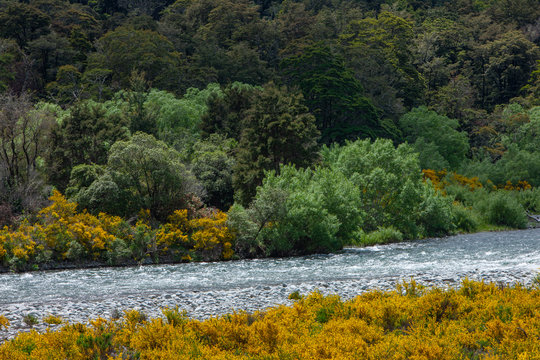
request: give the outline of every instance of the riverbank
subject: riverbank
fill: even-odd
[[[51,314],[62,318],[71,323],[82,322],[100,316],[110,318],[115,312],[125,309],[139,309],[151,317],[161,316],[161,308],[180,306],[190,318],[201,319],[230,313],[233,309],[253,312],[278,304],[289,304],[288,295],[296,291],[304,295],[318,289],[325,294],[338,294],[344,299],[349,299],[370,289],[392,290],[398,282],[414,278],[420,285],[444,287],[455,286],[464,278],[491,281],[502,284],[521,283],[528,287],[537,275],[540,262],[540,230],[516,231],[472,234],[363,248],[349,248],[340,253],[289,258],[244,260],[228,262],[208,262],[132,267],[103,268],[0,274],[0,315],[5,315],[12,324],[9,334],[4,332],[2,336],[13,336],[18,332],[31,330],[24,322],[24,315],[34,314],[40,323],[33,328],[44,330],[43,318]]]
[[[17,340],[0,345],[0,358],[13,358],[31,356],[35,359],[46,359],[52,353],[61,358],[84,359],[96,357],[122,359],[126,357],[174,359],[181,357],[212,359],[270,359],[295,358],[310,359],[333,358],[417,358],[439,360],[481,356],[495,358],[532,358],[540,352],[540,318],[534,315],[540,311],[540,289],[519,286],[509,287],[465,280],[458,287],[426,289],[415,282],[400,283],[395,291],[369,291],[345,302],[336,296],[328,296],[315,292],[308,296],[291,296],[286,306],[281,305],[254,312],[247,310],[201,321],[191,318],[178,307],[168,307],[160,318],[151,319],[139,311],[126,311],[120,318],[106,319],[95,319],[86,324],[62,326],[43,334],[20,334]]]
[[[206,260],[193,254],[188,259],[169,256],[146,256],[139,260],[120,258],[115,259],[115,261],[83,260],[64,260],[60,261],[54,260],[32,264],[28,264],[23,268],[18,268],[11,266],[6,266],[0,263],[0,274],[10,273],[14,271],[20,273],[24,272],[68,270],[119,267],[133,267],[155,265],[176,264],[190,262],[203,262]],[[360,248],[364,247],[397,243],[404,241],[401,236],[395,236],[395,231],[385,229],[370,234],[369,239],[362,242],[355,242],[346,244],[346,247],[351,247]],[[466,234],[475,234],[485,232],[495,232],[519,230],[507,226],[488,224],[483,223],[476,230],[471,232],[461,231],[459,233],[447,235],[447,237]],[[528,225],[528,229],[533,229],[540,228],[540,222],[529,219]],[[225,261],[237,260],[241,260],[232,256]],[[405,240],[410,241],[427,240],[425,239]]]

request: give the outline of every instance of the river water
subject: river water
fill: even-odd
[[[350,248],[336,254],[322,255],[294,258],[250,260],[210,263],[198,263],[136,267],[52,271],[17,274],[0,274],[0,312],[10,319],[12,326],[9,333],[0,331],[0,340],[27,329],[22,320],[23,315],[31,313],[40,318],[49,314],[58,315],[71,322],[82,321],[99,316],[108,317],[116,310],[137,308],[152,316],[160,316],[160,308],[178,306],[194,318],[205,318],[236,310],[253,311],[278,304],[289,304],[287,297],[292,291],[307,293],[317,289],[324,293],[336,293],[347,299],[369,289],[391,289],[399,281],[413,279],[426,285],[457,286],[464,277],[508,284],[518,282],[528,285],[540,271],[540,229],[517,231],[481,233],[363,248]]]

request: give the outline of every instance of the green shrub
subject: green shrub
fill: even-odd
[[[499,191],[490,194],[490,195],[482,206],[485,210],[485,219],[489,224],[508,226],[514,228],[527,228],[527,216],[523,207],[511,193],[504,191]]]
[[[540,188],[532,188],[534,189],[529,189],[517,192],[517,199],[524,208],[525,209],[530,212],[536,214],[540,213]]]
[[[425,184],[424,189],[423,201],[421,205],[421,210],[418,223],[423,227],[424,236],[443,236],[450,233],[455,230],[455,226],[453,222],[452,209],[452,198],[447,196],[445,197],[436,192],[432,186],[428,184]]]
[[[398,230],[394,228],[390,227],[382,227],[377,230],[370,233],[366,234],[360,239],[361,245],[367,246],[372,245],[392,243],[399,242],[403,241],[403,234]]]
[[[107,262],[111,265],[119,264],[128,259],[132,257],[132,252],[124,240],[116,238],[110,243],[110,248],[107,252],[106,256],[107,258]]]
[[[300,300],[304,297],[297,291],[295,291],[290,294],[289,293],[288,299],[293,300]]]
[[[479,223],[476,215],[472,209],[459,204],[452,206],[453,222],[458,230],[466,232],[473,232],[477,230],[479,226]]]
[[[23,315],[23,321],[27,326],[32,327],[37,324],[39,323],[39,321],[36,315],[31,313],[30,313]]]
[[[173,308],[166,308],[162,310],[163,315],[167,318],[167,323],[175,327],[179,326],[183,326],[185,324],[189,321],[186,310],[184,310],[180,311],[177,304],[177,306]]]

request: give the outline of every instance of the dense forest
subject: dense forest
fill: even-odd
[[[52,261],[89,259],[120,263],[130,260],[180,261],[292,255],[337,250],[348,244],[361,245],[499,227],[526,227],[526,212],[540,212],[540,74],[540,2],[536,0],[282,0],[100,0],[78,1],[48,0],[0,0],[0,226],[0,265],[18,270]]]

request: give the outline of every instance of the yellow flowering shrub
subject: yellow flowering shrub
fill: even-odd
[[[3,328],[7,330],[9,328],[10,324],[9,320],[4,316],[2,315],[0,315],[0,331]]]
[[[190,230],[189,222],[187,214],[187,210],[176,210],[168,219],[168,223],[161,226],[156,235],[156,243],[159,250],[166,251],[170,248],[186,248],[189,241],[188,233]]]
[[[370,291],[348,301],[343,301],[337,296],[324,296],[317,292],[298,300],[292,306],[278,306],[252,314],[241,312],[201,321],[188,319],[179,309],[164,309],[165,318],[147,320],[137,311],[128,311],[120,321],[97,319],[89,325],[75,324],[42,334],[36,332],[21,334],[15,339],[0,345],[0,359],[30,358],[35,359],[63,358],[76,359],[100,358],[119,359],[133,358],[144,359],[392,359],[442,360],[473,359],[538,359],[540,352],[540,290],[524,288],[518,285],[502,288],[496,285],[465,280],[459,289],[424,288],[412,283],[403,284],[394,291]]]
[[[227,218],[225,213],[218,211],[213,212],[207,217],[189,219],[187,210],[177,210],[169,217],[168,222],[155,229],[150,226],[151,218],[149,210],[141,210],[136,225],[131,227],[123,218],[102,213],[95,216],[85,210],[77,212],[77,204],[69,201],[55,190],[50,198],[51,205],[41,210],[38,215],[38,222],[31,224],[25,220],[15,229],[5,227],[0,230],[0,265],[9,266],[14,270],[24,270],[36,268],[37,264],[51,261],[68,261],[95,260],[114,264],[132,259],[138,262],[151,255],[156,262],[161,258],[167,261],[191,261],[194,256],[207,260],[230,259],[233,255],[232,244],[234,239],[225,224]]]
[[[232,243],[234,237],[232,233],[226,226],[227,214],[221,211],[217,210],[209,217],[197,218],[190,221],[190,226],[193,230],[192,239],[195,244],[193,249],[201,251],[212,259],[221,258],[226,260],[231,258],[233,256]]]
[[[438,171],[430,169],[423,169],[422,172],[424,180],[430,180],[432,184],[436,189],[441,190],[444,194],[444,188],[449,185],[456,184],[464,187],[471,191],[482,188],[483,186],[478,177],[469,178],[460,174],[453,172],[449,173],[445,170]]]
[[[43,322],[47,324],[51,324],[55,325],[56,324],[60,324],[64,322],[60,316],[56,316],[52,314],[49,315],[43,318]]]
[[[430,169],[424,169],[422,172],[424,180],[430,180],[432,184],[435,188],[444,192],[445,187],[452,184],[457,184],[466,188],[471,191],[482,188],[483,186],[478,177],[469,178],[463,175],[453,172],[449,173],[445,170],[438,171]],[[488,187],[494,190],[498,189],[511,190],[515,190],[519,191],[532,189],[532,186],[526,181],[519,181],[514,185],[510,180],[503,184],[495,185],[489,180],[487,180]]]
[[[519,181],[515,184],[514,184],[510,181],[508,181],[504,184],[498,185],[497,188],[507,190],[515,190],[519,191],[532,189],[532,186],[526,181]]]

